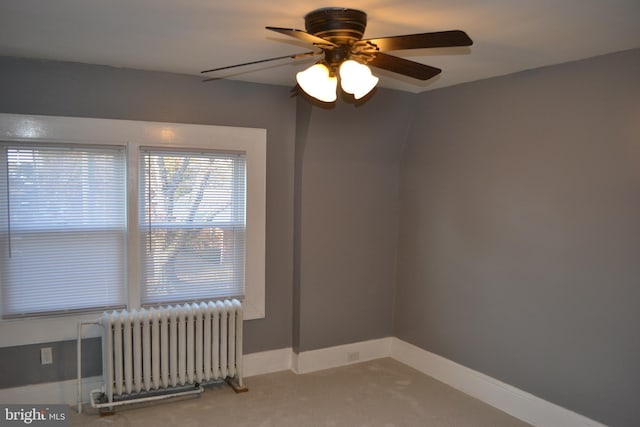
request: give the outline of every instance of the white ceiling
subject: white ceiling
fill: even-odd
[[[304,29],[304,14],[318,8],[332,6],[356,8],[369,14],[365,38],[456,29],[465,30],[474,41],[472,48],[415,50],[392,53],[409,59],[442,68],[443,74],[427,82],[421,82],[377,69],[373,72],[382,78],[379,86],[414,92],[595,56],[607,53],[640,47],[640,0],[634,0],[346,0],[336,3],[314,0],[293,1],[279,0],[262,1],[250,0],[0,0],[0,55],[5,55],[51,59],[198,75],[204,69],[308,51],[310,47],[294,39],[263,29],[268,26]],[[295,73],[313,63],[314,59],[278,61],[217,74],[226,78],[290,86],[295,86]]]

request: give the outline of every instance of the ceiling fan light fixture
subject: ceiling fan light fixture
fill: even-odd
[[[328,67],[322,63],[318,63],[301,72],[297,72],[296,79],[300,87],[309,95],[323,102],[332,102],[336,101],[337,97],[336,91],[337,87],[337,78],[330,76],[330,71]]]
[[[363,98],[372,91],[379,81],[377,77],[371,74],[370,66],[422,81],[430,80],[443,71],[441,69],[386,53],[390,51],[413,49],[441,48],[471,46],[473,42],[465,32],[460,30],[441,31],[372,38],[363,38],[367,22],[366,12],[354,9],[338,7],[327,7],[312,11],[305,16],[305,31],[294,28],[287,28],[267,26],[266,29],[289,36],[314,46],[314,51],[248,62],[205,70],[200,73],[208,73],[288,58],[295,59],[324,54],[324,60],[297,75],[298,84],[306,94],[324,102],[334,102],[337,98],[337,80],[341,79],[341,87],[345,93],[353,95],[355,99]],[[203,81],[217,80],[215,77]]]
[[[344,92],[348,93],[353,95],[355,99],[359,99],[365,96],[377,85],[379,78],[373,75],[369,67],[354,60],[345,60],[340,66],[339,72],[340,76],[341,86]]]

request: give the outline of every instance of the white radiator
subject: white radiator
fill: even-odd
[[[209,381],[235,378],[242,387],[242,306],[236,299],[223,301],[127,311],[105,312],[100,320],[104,328],[103,341],[103,372],[105,388],[105,397],[110,404],[115,398],[134,399],[149,392],[205,383]]]

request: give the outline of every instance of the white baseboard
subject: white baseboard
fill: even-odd
[[[64,381],[38,384],[4,389],[0,389],[0,402],[7,404],[67,404],[74,407],[77,403],[77,381],[74,379]],[[83,395],[83,402],[89,402],[89,391],[102,387],[102,376],[84,378],[82,383]]]
[[[67,404],[73,406],[77,405],[77,381],[73,379],[64,381],[36,384],[10,388],[0,389],[0,402],[7,404]],[[293,352],[290,347],[281,349],[243,355],[243,376],[247,377],[286,370],[290,370],[292,365],[291,361]],[[83,403],[90,403],[89,392],[102,387],[102,376],[83,378],[82,388],[83,392]]]
[[[67,404],[73,406],[77,405],[77,381],[73,379],[64,381],[36,384],[10,388],[0,389],[0,402],[7,404]],[[291,361],[293,352],[291,347],[275,350],[243,355],[243,376],[247,377],[286,370],[290,370],[292,365]],[[89,403],[89,391],[102,388],[102,376],[84,378],[82,386],[83,394],[83,403]]]
[[[504,383],[498,380],[396,338],[384,338],[303,352],[297,354],[290,348],[286,348],[243,355],[243,376],[247,377],[287,370],[302,374],[385,357],[390,357],[494,407],[535,426],[594,427],[606,427],[600,423]],[[74,379],[60,382],[39,384],[0,390],[0,402],[11,404],[47,404],[64,403],[75,406],[77,399],[77,384]],[[102,377],[83,378],[83,401],[88,402],[88,391],[102,387]]]
[[[300,374],[367,361],[384,357],[389,357],[391,354],[391,338],[378,339],[343,345],[298,353],[293,355],[292,366],[293,371]]]
[[[249,377],[257,375],[272,373],[291,369],[292,364],[293,351],[291,347],[287,348],[247,354],[243,355],[243,377]]]
[[[498,380],[396,338],[392,338],[392,357],[398,361],[509,414],[535,426],[592,427],[604,427],[603,424],[578,414],[502,382]]]
[[[394,337],[384,338],[303,352],[296,354],[290,348],[261,353],[245,355],[245,376],[250,376],[249,372],[269,373],[269,366],[275,367],[270,372],[289,369],[300,374],[386,357],[390,357],[517,418],[536,426],[591,427],[606,427],[600,423],[483,374]],[[254,368],[248,368],[248,364],[253,364]]]
[[[243,376],[247,377],[287,370],[291,370],[299,374],[337,367],[385,357],[391,357],[391,337],[343,345],[298,353],[294,352],[292,348],[288,348],[248,354],[243,356]]]

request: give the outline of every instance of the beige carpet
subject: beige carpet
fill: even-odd
[[[373,361],[301,375],[287,371],[244,379],[249,392],[236,395],[226,384],[209,388],[200,396],[143,405],[118,407],[114,416],[100,417],[90,406],[85,414],[71,414],[71,426],[170,426],[193,427],[198,426],[321,427],[364,427],[471,426],[476,427],[523,426],[527,424],[418,372],[392,359],[381,359]]]

